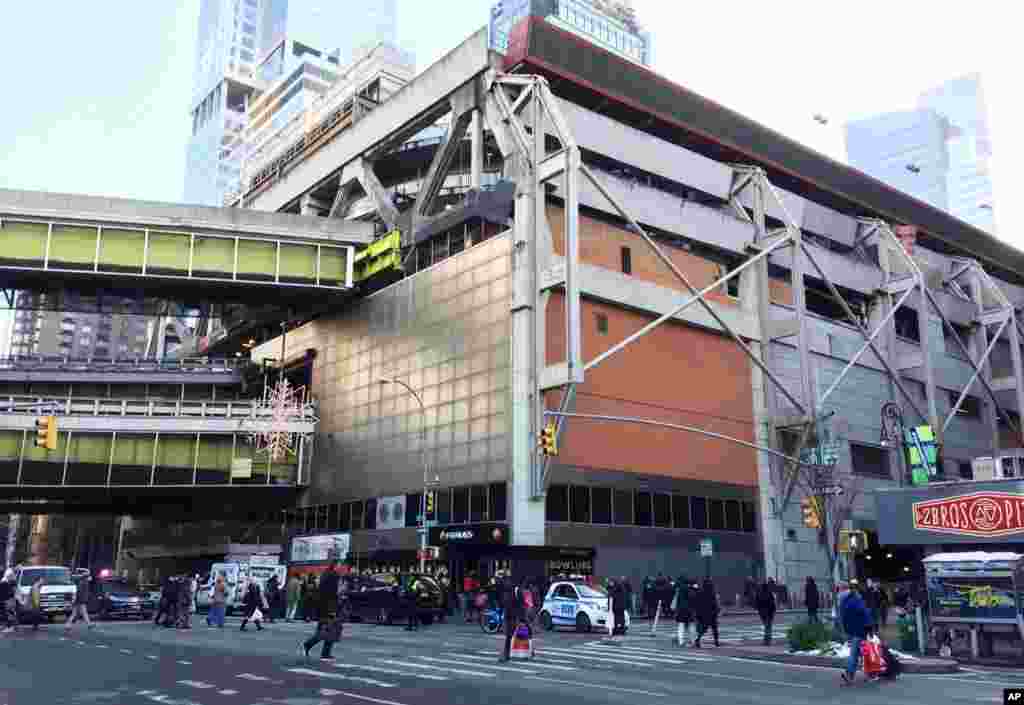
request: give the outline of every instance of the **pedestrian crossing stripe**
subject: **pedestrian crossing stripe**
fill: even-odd
[[[346,668],[364,670],[370,672],[376,672],[394,675],[407,676],[422,678],[429,680],[444,681],[451,680],[446,676],[411,672],[366,665],[334,662],[332,665],[338,668]]]
[[[299,674],[338,680],[343,680],[364,683],[384,688],[391,688],[397,685],[393,683],[389,683],[365,677],[326,672],[305,668],[291,668],[286,670],[289,672]]]
[[[401,666],[409,668],[420,668],[424,669],[433,668],[437,670],[446,671],[463,675],[470,675],[484,677],[496,677],[495,673],[479,671],[475,671],[446,667],[432,666],[428,664],[423,664],[405,661],[390,660],[384,659],[382,663]]]

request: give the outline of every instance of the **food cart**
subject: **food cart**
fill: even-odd
[[[997,638],[1024,643],[1024,620],[1022,616],[1024,584],[1024,554],[1005,552],[936,553],[924,559],[930,624],[941,628],[970,630],[972,655],[991,655],[993,639]]]

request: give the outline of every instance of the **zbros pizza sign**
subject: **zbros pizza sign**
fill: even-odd
[[[913,503],[913,514],[914,528],[918,530],[975,537],[1000,537],[1024,532],[1024,496],[997,492],[978,492],[969,494]]]

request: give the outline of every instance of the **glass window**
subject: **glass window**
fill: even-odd
[[[741,505],[739,501],[735,500],[727,500],[725,503],[725,529],[729,531],[742,531],[743,529]]]
[[[459,524],[468,522],[469,514],[469,488],[458,488],[453,490],[453,498],[452,523]]]
[[[690,516],[689,497],[680,495],[672,495],[672,504],[673,526],[676,528],[690,528]]]
[[[490,485],[489,498],[490,506],[489,517],[491,521],[507,521],[507,487],[505,483],[500,483],[494,483]]]
[[[671,508],[671,495],[660,493],[653,494],[653,503],[654,525],[658,527],[672,527]]]
[[[363,527],[363,516],[364,506],[363,502],[351,502],[352,512],[351,530],[361,530]]]
[[[971,463],[967,462],[961,462],[957,464],[960,478],[969,480],[973,480],[973,469]]]
[[[484,521],[488,507],[487,490],[487,485],[479,485],[470,488],[470,521],[474,523]]]
[[[548,488],[546,496],[546,520],[554,522],[564,522],[568,521],[569,510],[568,509],[568,487],[565,485],[553,485]]]
[[[583,486],[572,486],[570,489],[570,521],[577,523],[590,523],[590,488]]]
[[[691,521],[693,529],[702,530],[706,530],[708,526],[707,503],[705,499],[700,497],[691,497]]]
[[[593,524],[612,524],[612,490],[609,488],[591,487],[592,519]]]
[[[720,531],[725,530],[725,516],[724,501],[717,499],[710,499],[708,502],[710,525],[711,530]]]
[[[446,489],[440,489],[436,491],[435,507],[436,521],[440,524],[448,524],[451,520],[451,492]]]
[[[365,512],[365,529],[376,529],[377,507],[377,499],[369,499],[366,501]]]
[[[755,506],[753,502],[746,501],[742,502],[743,522],[743,530],[746,532],[756,532],[757,528],[756,523],[756,519]]]
[[[347,503],[343,503],[338,506],[339,515],[338,516],[337,529],[341,531],[349,531],[351,528],[351,506]]]
[[[631,258],[631,251],[629,247],[620,247],[621,272],[628,275],[632,273]]]
[[[614,495],[614,523],[617,525],[633,525],[633,501],[632,492],[628,490],[615,490]]]
[[[421,508],[420,504],[421,502],[422,493],[411,493],[406,495],[406,507],[405,526],[412,527],[418,526],[418,519]]]
[[[652,526],[653,520],[651,502],[651,492],[638,491],[635,496],[635,523],[639,526]]]
[[[879,447],[850,443],[852,470],[854,474],[890,478],[889,459],[888,451]]]

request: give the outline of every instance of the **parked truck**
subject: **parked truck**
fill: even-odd
[[[265,595],[267,583],[273,575],[277,575],[279,584],[284,587],[286,575],[286,566],[280,563],[278,557],[254,556],[247,561],[214,563],[211,567],[209,575],[200,587],[197,597],[197,605],[200,610],[207,610],[212,602],[212,593],[217,577],[223,575],[225,579],[227,590],[226,614],[230,614],[234,611],[242,608],[245,587],[250,580],[258,582]]]
[[[19,620],[31,619],[31,615],[40,613],[48,621],[52,621],[58,614],[66,617],[70,615],[77,590],[73,582],[71,571],[68,567],[47,565],[39,566],[18,566],[15,570],[15,593],[16,609]],[[33,609],[32,600],[32,588],[40,579],[42,583],[40,590],[40,602],[37,610]]]

